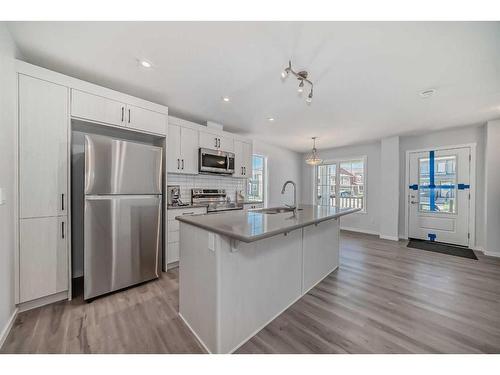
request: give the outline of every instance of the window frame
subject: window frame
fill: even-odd
[[[267,195],[268,190],[267,181],[268,181],[267,170],[267,155],[253,153],[252,156],[252,176],[248,178],[247,189],[247,200],[250,202],[261,203],[265,205],[263,206],[267,206],[267,202],[266,202],[268,194]],[[262,166],[263,164],[262,177],[262,192],[263,198],[262,196],[262,201],[256,201],[250,200],[249,188],[250,182],[253,178],[254,169],[253,166],[253,158],[256,157],[262,158],[263,161]]]
[[[368,190],[367,185],[367,155],[359,156],[345,157],[325,160],[317,166],[313,166],[312,193],[312,201],[316,205],[318,205],[317,195],[318,185],[318,178],[317,174],[318,166],[336,164],[335,189],[336,202],[340,198],[339,194],[340,186],[340,164],[346,162],[350,162],[356,160],[362,160],[363,164],[363,209],[355,213],[368,214],[367,205]]]

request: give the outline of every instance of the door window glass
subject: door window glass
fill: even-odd
[[[419,163],[418,167],[419,175],[419,179],[418,183],[419,189],[419,210],[425,212],[457,213],[456,200],[457,178],[456,172],[457,158],[456,154],[446,156],[419,158]],[[433,159],[433,168],[430,167],[431,159]]]

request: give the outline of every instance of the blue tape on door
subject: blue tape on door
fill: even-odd
[[[470,185],[466,184],[460,184],[459,182],[458,187],[459,190],[469,189],[470,187]]]
[[[428,237],[430,241],[435,241],[436,237],[436,234],[430,233],[429,232]]]
[[[429,186],[430,190],[429,194],[430,202],[430,211],[436,211],[435,196],[435,190],[434,192],[435,184],[434,171],[435,155],[435,151],[430,151],[429,154]]]
[[[418,190],[418,184],[412,184],[414,185],[410,185],[409,188],[413,190]]]

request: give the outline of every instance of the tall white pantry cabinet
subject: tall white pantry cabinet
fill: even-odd
[[[67,87],[24,75],[19,75],[18,85],[19,89],[19,215],[19,272],[20,276],[19,295],[19,303],[25,302],[68,290],[68,200],[68,137],[69,117],[68,113],[69,91]]]
[[[124,128],[161,139],[166,137],[168,121],[168,108],[35,66],[18,61],[18,122],[17,145],[17,235],[16,270],[16,303],[21,311],[71,297],[71,248],[70,161],[71,119],[118,128]]]

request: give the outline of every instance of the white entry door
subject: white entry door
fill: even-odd
[[[470,160],[471,151],[469,147],[409,153],[409,180],[408,193],[409,215],[409,237],[459,245],[468,246],[470,235],[468,230],[470,209]]]

